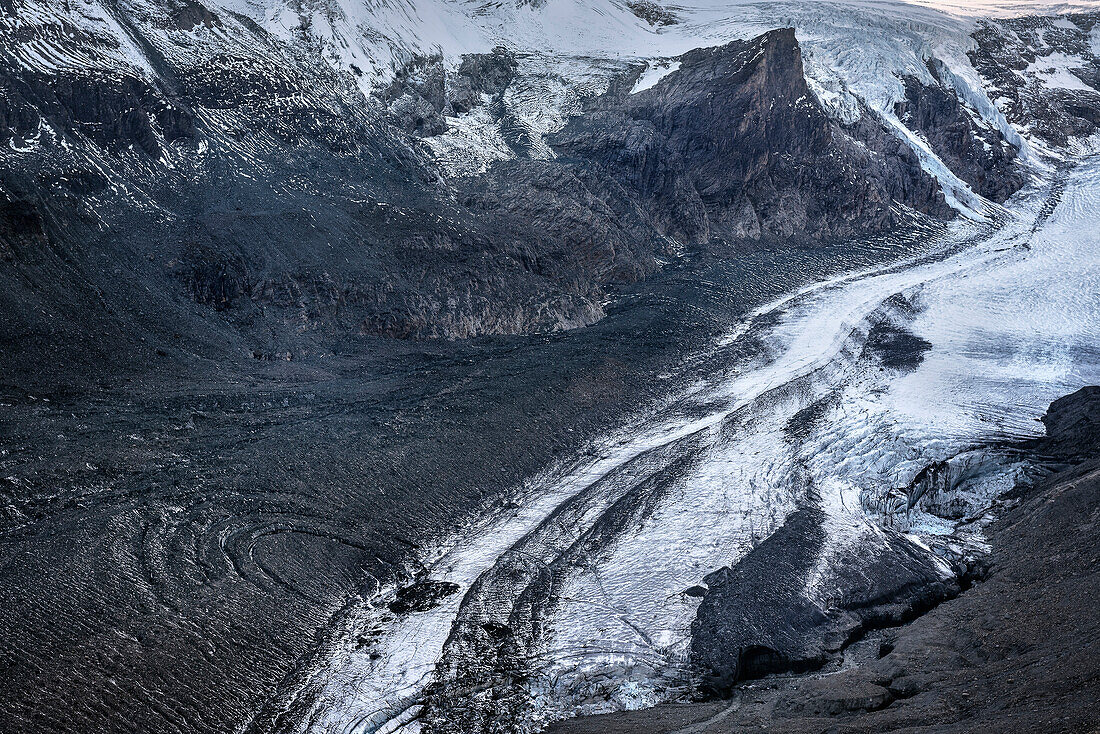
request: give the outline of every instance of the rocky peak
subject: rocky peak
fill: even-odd
[[[595,103],[589,113],[570,122],[551,142],[563,156],[590,160],[639,194],[666,235],[697,243],[789,238],[816,240],[882,231],[896,224],[896,202],[935,216],[951,216],[936,186],[921,169],[913,153],[867,111],[866,125],[846,129],[828,116],[806,83],[800,48],[792,28],[773,30],[754,39],[689,52],[680,58],[680,66],[650,88],[633,94],[621,84]]]

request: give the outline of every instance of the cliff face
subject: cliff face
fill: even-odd
[[[749,41],[689,52],[680,59],[680,68],[646,90],[632,94],[623,86],[600,99],[591,113],[573,120],[552,141],[565,156],[590,162],[634,192],[653,213],[656,224],[671,237],[688,242],[796,239],[816,241],[882,231],[897,223],[896,203],[942,218],[951,215],[937,187],[921,169],[914,154],[874,119],[847,129],[827,115],[806,83],[800,50],[793,29],[781,29]]]
[[[980,115],[960,100],[956,92],[942,84],[925,84],[915,77],[904,77],[905,100],[896,104],[894,112],[907,127],[922,134],[931,148],[951,170],[981,195],[1001,204],[1024,185],[1025,177],[1018,165],[1018,149],[1007,141],[1001,132],[981,119]],[[935,65],[929,66],[935,73]]]

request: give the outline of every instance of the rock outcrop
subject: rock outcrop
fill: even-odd
[[[445,117],[468,112],[488,99],[498,98],[508,86],[516,72],[517,63],[513,54],[502,46],[487,54],[467,54],[458,69],[452,72],[446,70],[441,56],[415,57],[398,71],[395,80],[377,95],[388,107],[389,119],[404,132],[419,137],[430,137],[442,134],[448,129]]]
[[[1023,186],[1026,180],[1018,164],[1018,149],[1006,140],[1000,131],[982,118],[979,113],[961,100],[956,92],[943,84],[925,84],[912,75],[903,78],[906,99],[895,106],[895,113],[906,126],[922,135],[930,147],[957,176],[972,186],[977,193],[1000,204]],[[936,61],[929,61],[929,68],[934,77],[938,74]]]
[[[663,233],[685,243],[797,239],[815,241],[884,231],[898,222],[897,204],[941,218],[951,214],[935,184],[921,169],[915,154],[867,111],[861,124],[846,127],[828,116],[806,83],[800,50],[793,29],[781,29],[752,40],[692,51],[681,57],[680,67],[650,88],[633,94],[626,83],[616,87],[550,139],[556,150],[568,160],[582,160],[615,179],[639,198]]]
[[[969,53],[970,60],[998,100],[998,106],[1009,121],[1056,148],[1064,148],[1074,140],[1091,137],[1100,127],[1100,58],[1095,53],[1091,38],[1100,16],[1096,12],[1066,15],[1065,20],[1046,17],[1025,17],[983,21],[973,35],[976,45]]]
[[[824,557],[821,511],[807,508],[796,511],[783,526],[732,568],[722,568],[703,579],[708,588],[692,627],[692,656],[701,673],[700,686],[704,692],[727,696],[737,682],[773,673],[800,672],[818,669],[869,628],[897,625],[915,617],[960,591],[958,581],[945,575],[930,556],[903,537],[866,532],[858,546]],[[816,573],[823,576],[814,595],[807,592],[807,580]]]

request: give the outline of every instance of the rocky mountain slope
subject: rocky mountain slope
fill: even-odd
[[[906,126],[924,136],[930,146],[959,177],[971,185],[978,194],[1001,204],[1024,185],[1025,173],[1018,164],[1018,149],[1006,140],[1001,132],[987,122],[948,85],[923,83],[917,77],[907,76],[905,80],[905,100],[895,105],[895,113]],[[934,58],[929,60],[929,70],[938,77],[940,62]]]
[[[683,242],[810,239],[819,240],[884,231],[899,222],[899,205],[945,219],[951,214],[932,180],[921,170],[916,153],[890,133],[868,109],[857,125],[844,126],[829,117],[807,85],[794,28],[765,34],[752,42],[693,51],[678,58],[679,67],[647,89],[627,92],[626,85],[598,99],[591,110],[573,119],[549,141],[563,159],[581,159],[598,165],[638,195],[647,211],[655,214],[666,233]]]
[[[1097,103],[1096,76],[1100,67],[1093,32],[1098,19],[1096,13],[1069,14],[1063,18],[1041,18],[1027,17],[982,23],[973,36],[978,45],[970,53],[971,61],[990,87],[990,95],[996,98],[1007,119],[1053,148],[1066,148],[1074,138],[1086,138],[1095,134],[1099,120],[1094,111]]]
[[[385,71],[333,57],[315,18],[291,33],[231,6],[136,2],[108,6],[13,0],[3,18],[5,79],[0,110],[9,305],[5,343],[29,342],[41,350],[37,362],[59,369],[63,347],[105,361],[180,348],[189,355],[220,341],[235,354],[271,359],[331,353],[343,339],[366,335],[421,337],[545,331],[587,325],[601,317],[608,286],[642,279],[683,245],[751,243],[776,238],[809,240],[881,232],[910,210],[941,218],[951,215],[929,178],[924,153],[869,106],[841,115],[816,81],[808,86],[794,34],[771,35],[751,46],[689,52],[668,76],[643,90],[628,90],[639,69],[620,57],[584,71],[604,95],[568,87],[531,108],[530,86],[537,77],[522,47],[436,57],[413,55],[426,41],[427,23],[408,30]],[[1012,144],[968,107],[916,110],[910,124],[959,175],[1000,200],[1022,181]],[[128,304],[152,299],[186,329],[110,344],[85,334],[131,332]],[[470,155],[481,135],[502,135],[505,163],[471,176],[450,176],[447,154]],[[731,91],[718,106],[702,106],[716,88]],[[531,126],[548,114],[558,116],[557,131]],[[971,154],[986,145],[997,152],[971,163]]]
[[[723,184],[703,180],[684,135],[605,172],[607,151],[583,151],[577,134],[564,130],[557,161],[524,158],[474,177],[445,184],[431,159],[406,133],[424,134],[427,116],[410,121],[424,97],[411,98],[409,76],[376,99],[362,97],[341,74],[236,16],[191,5],[181,8],[116,9],[145,68],[129,68],[108,58],[114,38],[93,36],[63,14],[46,19],[23,10],[11,16],[10,35],[22,41],[9,52],[3,111],[9,294],[8,344],[29,341],[44,350],[39,361],[56,366],[59,342],[80,343],[82,334],[128,330],[126,303],[154,298],[191,328],[156,348],[220,338],[244,339],[244,353],[267,359],[332,351],[326,339],[372,335],[415,337],[542,331],[586,325],[599,318],[606,285],[640,280],[676,247],[673,241],[736,240],[783,236],[815,240],[844,234],[873,233],[897,223],[898,205],[941,217],[949,214],[907,147],[868,122],[867,150],[827,117],[807,89],[793,33],[717,53],[730,59],[722,70],[688,60],[684,70],[641,95],[619,95],[605,106],[649,104],[653,115],[681,104],[680,87],[745,89],[701,125],[746,113],[750,120],[712,160],[732,173]],[[507,85],[514,60],[491,55],[467,57],[447,101],[451,112]],[[645,168],[664,158],[681,170],[667,185],[686,191],[687,200],[648,212],[655,183]],[[50,42],[58,69],[31,68],[20,55]],[[593,111],[590,136],[617,137],[616,124]],[[798,170],[799,153],[811,150],[829,164]],[[97,52],[107,69],[83,68],[73,60]],[[105,344],[102,338],[81,345],[89,355]],[[43,306],[32,313],[17,306],[37,299]],[[119,351],[114,344],[96,359],[113,359]],[[735,158],[755,146],[757,160]],[[101,308],[63,307],[98,301]],[[431,96],[427,80],[415,87]]]

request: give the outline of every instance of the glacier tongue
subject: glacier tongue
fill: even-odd
[[[1009,456],[973,453],[977,446],[1040,435],[1038,417],[1053,398],[1100,379],[1100,305],[1093,296],[1099,284],[1100,162],[1091,159],[1059,183],[1022,192],[997,224],[958,223],[931,255],[822,283],[760,309],[715,348],[738,356],[702,383],[685,384],[678,399],[598,446],[595,457],[540,480],[526,501],[463,538],[453,539],[430,576],[458,584],[461,591],[435,608],[389,621],[379,642],[363,650],[347,649],[321,675],[325,685],[307,729],[344,731],[459,730],[475,718],[504,718],[523,731],[563,716],[645,706],[674,696],[690,684],[689,630],[707,572],[736,562],[778,528],[795,508],[809,503],[822,511],[825,542],[802,592],[811,604],[829,605],[831,560],[853,548],[877,549],[883,534],[909,538],[937,559],[944,578],[951,576],[950,560],[981,547],[980,523],[962,523],[933,514],[934,503],[907,508],[901,490],[934,462],[955,461],[962,478],[943,503],[960,502],[970,520],[1010,485],[1017,469]],[[502,686],[495,667],[506,663],[525,671],[505,697],[485,692]]]

